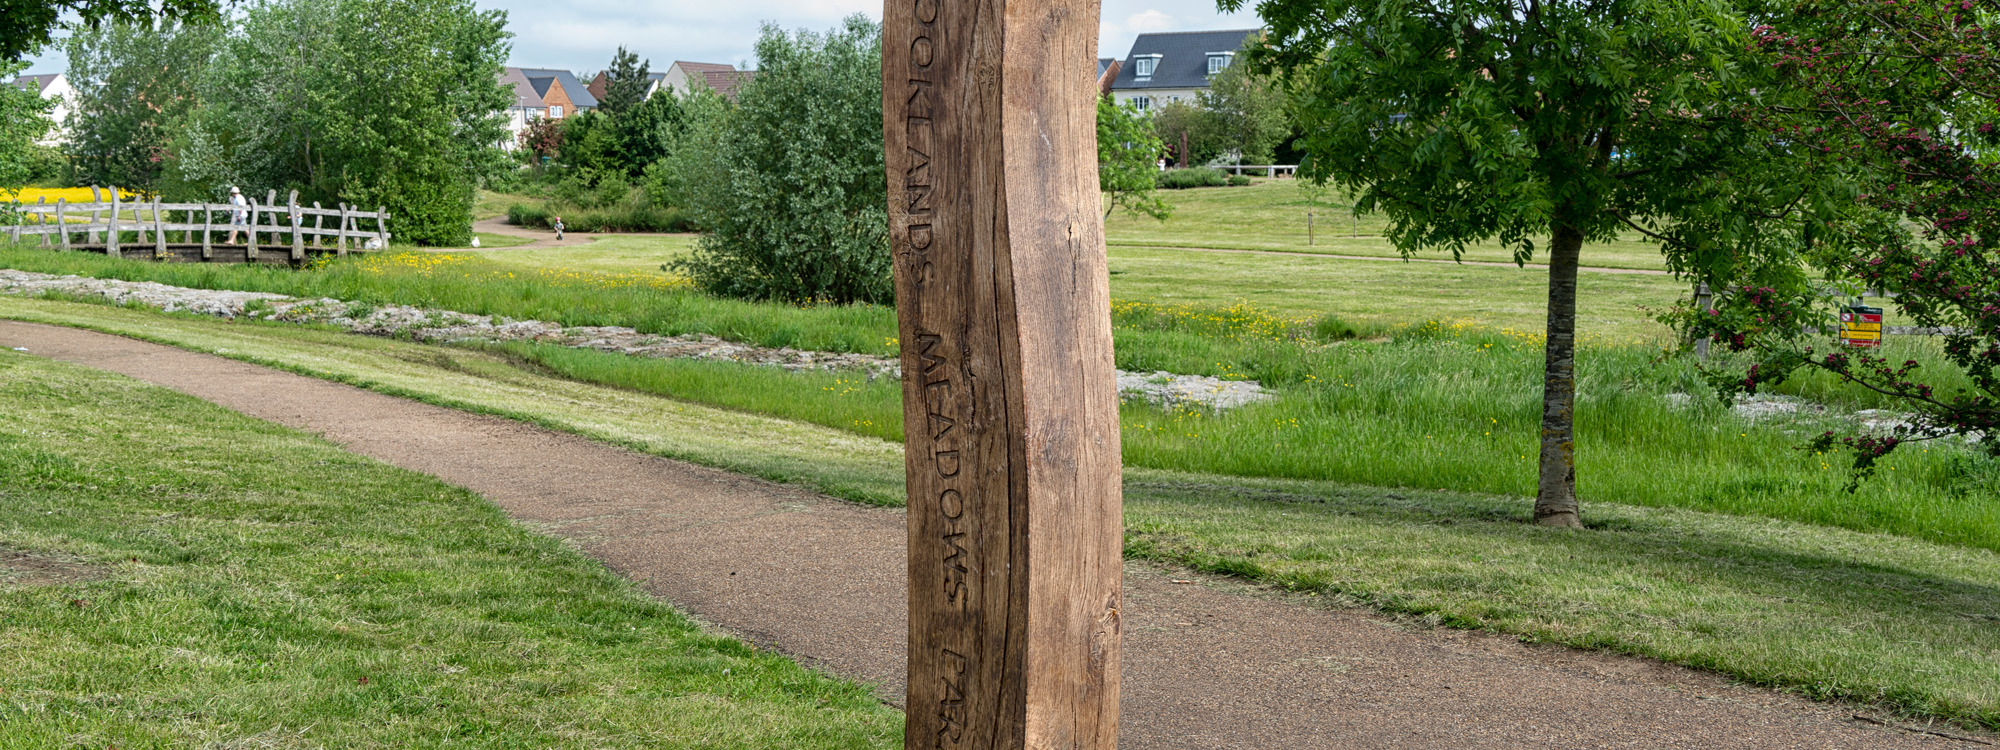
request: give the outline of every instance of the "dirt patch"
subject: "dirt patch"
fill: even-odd
[[[62,585],[100,580],[108,576],[108,571],[102,567],[45,555],[0,548],[0,588],[27,588]]]

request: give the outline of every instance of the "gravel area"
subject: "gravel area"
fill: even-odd
[[[0,268],[0,294],[28,296],[58,294],[99,297],[121,305],[134,304],[170,312],[187,312],[226,318],[247,318],[330,325],[367,335],[403,335],[428,342],[481,341],[530,341],[646,357],[724,360],[794,370],[851,370],[875,377],[901,378],[901,363],[893,358],[861,354],[761,347],[701,334],[666,336],[642,333],[627,327],[566,327],[550,321],[524,320],[398,305],[376,306],[327,298],[303,299],[268,293],[185,288],[155,283],[54,275]],[[1190,408],[1219,411],[1274,397],[1257,383],[1161,372],[1137,373],[1118,371],[1118,388],[1122,397],[1152,403],[1165,408]]]

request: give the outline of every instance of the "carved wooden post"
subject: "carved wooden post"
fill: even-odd
[[[201,246],[202,258],[205,262],[212,259],[212,247],[211,236],[213,232],[213,207],[203,202],[202,207],[204,217],[201,232]]]
[[[390,235],[387,229],[389,215],[385,206],[378,206],[377,215],[377,237],[379,241],[380,249],[385,251],[389,249]]]
[[[322,247],[324,213],[320,203],[314,200],[312,207],[315,221],[312,233],[312,247],[316,249]]]
[[[884,100],[891,229],[902,350],[909,508],[910,629],[906,748],[1046,748],[1107,750],[1117,745],[1122,547],[1119,429],[1095,140],[1097,4],[1094,0],[1003,0],[987,3],[886,0],[884,27]]]
[[[340,213],[337,231],[337,256],[344,257],[348,251],[347,236],[348,238],[349,206],[343,202],[339,204]]]
[[[165,259],[168,254],[164,220],[160,202],[156,194],[153,200],[153,221],[155,248],[155,259]]]

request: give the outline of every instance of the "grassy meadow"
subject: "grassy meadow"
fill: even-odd
[[[1326,606],[1368,606],[1403,617],[1410,623],[1485,628],[1534,640],[1657,657],[1812,696],[1856,701],[1907,714],[2000,729],[2000,552],[1906,535],[1849,531],[1820,524],[1674,508],[1595,503],[1585,509],[1593,530],[1579,534],[1528,525],[1528,503],[1518,495],[1391,488],[1339,481],[1244,477],[1127,466],[1125,551],[1132,557],[1245,577],[1313,596]],[[577,381],[511,352],[466,350],[257,322],[241,323],[48,300],[0,299],[0,317],[67,323],[270,365],[435,403],[502,415],[667,455],[810,486],[850,499],[895,505],[902,497],[902,453],[897,443],[842,430]]]
[[[0,349],[0,596],[0,747],[23,750],[87,747],[497,747],[900,748],[902,717],[863,687],[810,672],[789,659],[713,634],[566,545],[513,523],[483,498],[428,477],[355,456],[326,441],[127,378]]]

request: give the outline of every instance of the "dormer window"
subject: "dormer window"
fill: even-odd
[[[1135,78],[1147,78],[1152,77],[1160,58],[1157,54],[1149,56],[1135,56],[1133,61],[1135,68]]]
[[[1216,52],[1207,54],[1207,74],[1213,76],[1229,66],[1233,58],[1234,52]]]

